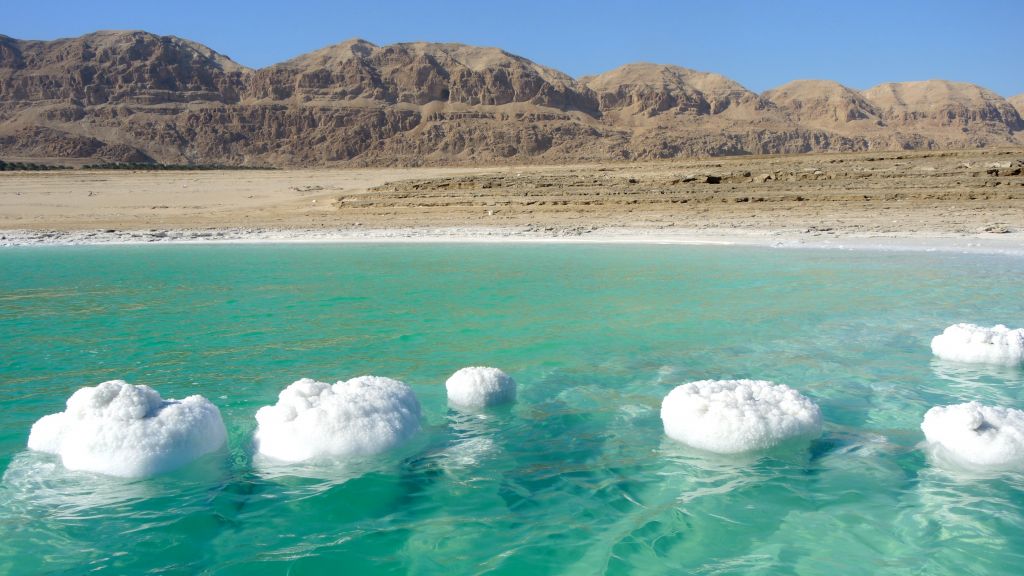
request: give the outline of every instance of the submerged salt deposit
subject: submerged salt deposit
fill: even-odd
[[[332,385],[310,379],[300,379],[280,392],[277,404],[260,408],[256,414],[258,425],[255,438],[260,454],[284,462],[298,462],[318,459],[377,454],[394,447],[410,438],[420,427],[420,405],[413,391],[404,382],[376,376],[362,376],[346,381],[340,381]]]
[[[951,460],[958,465],[968,468],[995,469],[1024,469],[1024,411],[1010,408],[987,406],[975,402],[933,407],[925,414],[921,427],[934,455],[940,461]]]
[[[124,477],[146,477],[172,470],[223,446],[226,441],[226,430],[218,408],[202,396],[194,395],[181,400],[165,400],[152,388],[142,385],[135,386],[119,380],[79,389],[67,401],[65,411],[43,417],[32,426],[28,442],[29,449],[59,455],[65,468]]]
[[[450,402],[454,405],[467,408],[480,408],[514,401],[516,394],[516,381],[500,369],[489,367],[466,367],[455,372],[446,382],[447,395]]]
[[[671,438],[695,448],[711,452],[729,454],[770,448],[788,440],[811,439],[821,434],[821,412],[815,403],[787,386],[766,381],[742,380],[704,380],[690,383],[676,387],[664,398],[661,409],[661,416],[666,434]]]
[[[990,328],[966,323],[951,325],[941,334],[934,337],[931,343],[933,354],[944,359],[963,362],[997,364],[1013,366],[1024,362],[1024,329],[1012,330],[1001,324]]]

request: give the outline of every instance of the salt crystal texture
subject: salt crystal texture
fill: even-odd
[[[275,405],[261,407],[256,414],[258,426],[254,439],[261,454],[283,462],[294,462],[377,454],[397,446],[415,434],[420,428],[420,405],[412,389],[398,380],[373,376],[363,376],[346,381],[339,381],[333,385],[308,379],[296,381],[281,392]]]
[[[730,454],[767,449],[789,440],[811,439],[820,435],[822,427],[820,409],[814,402],[787,386],[765,381],[743,380],[704,380],[678,386],[664,398],[661,409],[661,416],[666,434],[673,439],[695,448],[715,453]]]
[[[934,355],[947,360],[962,362],[996,364],[1014,366],[1024,362],[1024,329],[1011,330],[1004,325],[997,325],[990,328],[964,323],[950,326],[932,339],[931,346]]]
[[[1024,411],[1010,408],[985,406],[977,402],[970,402],[956,405],[932,407],[925,415],[921,427],[932,449],[940,456],[947,456],[965,468],[997,469],[1013,469],[1024,468]]]
[[[165,400],[152,388],[142,385],[134,386],[119,379],[79,389],[67,401],[65,411],[43,417],[32,426],[28,442],[29,449],[59,455],[65,468],[131,478],[147,477],[176,469],[207,453],[217,450],[226,443],[227,434],[219,410],[203,396],[195,395],[179,400]]]
[[[489,367],[466,367],[455,372],[446,382],[447,395],[450,403],[459,407],[474,408],[480,408],[514,401],[516,394],[516,381],[500,369]]]

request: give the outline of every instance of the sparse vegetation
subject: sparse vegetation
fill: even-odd
[[[277,168],[270,166],[247,166],[215,164],[171,164],[151,163],[129,162],[109,162],[107,163],[87,164],[81,168],[86,169],[121,170],[276,170]]]
[[[71,167],[60,165],[52,165],[27,162],[6,162],[0,159],[0,171],[38,171],[61,170],[71,169]]]
[[[127,162],[108,162],[106,163],[88,164],[81,167],[81,169],[126,170],[277,170],[278,168],[271,166],[238,166],[218,164],[197,164],[193,165]],[[9,162],[0,160],[0,171],[39,171],[62,170],[73,170],[73,166],[56,165],[28,162]]]

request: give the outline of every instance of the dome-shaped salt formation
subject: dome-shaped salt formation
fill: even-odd
[[[488,367],[466,367],[455,372],[446,382],[447,395],[450,402],[456,406],[468,408],[480,408],[513,401],[516,395],[516,384],[514,379],[500,369]]]
[[[949,326],[942,334],[933,337],[931,344],[933,354],[943,359],[963,362],[997,364],[1012,366],[1021,364],[1024,360],[1024,329],[1011,330],[1002,324],[990,328],[964,323]]]
[[[377,454],[396,446],[411,437],[420,427],[420,405],[413,391],[404,382],[376,376],[363,376],[339,382],[333,385],[308,379],[299,380],[281,391],[277,404],[260,408],[256,414],[258,425],[255,438],[259,453],[277,460],[287,462]]]
[[[963,467],[991,470],[1014,469],[1024,468],[1024,411],[1010,408],[985,406],[977,402],[970,402],[956,405],[932,407],[925,415],[921,427],[934,454],[940,458],[947,457]]]
[[[743,380],[705,380],[678,386],[664,398],[661,409],[661,416],[666,434],[673,439],[695,448],[711,452],[726,454],[739,453],[770,448],[788,440],[811,439],[821,435],[821,417],[819,408],[815,403],[787,386],[765,381]]]
[[[65,411],[43,417],[32,426],[28,442],[29,449],[59,455],[65,468],[131,478],[146,477],[173,470],[207,453],[217,450],[225,444],[227,435],[219,410],[203,396],[195,395],[179,400],[165,400],[152,388],[142,385],[134,386],[118,379],[79,389],[67,401]]]

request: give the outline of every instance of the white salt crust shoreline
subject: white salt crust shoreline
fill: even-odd
[[[175,244],[421,243],[516,243],[709,245],[856,250],[938,252],[1024,256],[1024,233],[960,235],[923,232],[881,235],[865,235],[818,233],[790,230],[741,230],[602,228],[581,226],[565,228],[513,227],[491,228],[479,227],[290,229],[257,228],[113,230],[60,231],[56,230],[0,230],[0,247],[43,246]]]

